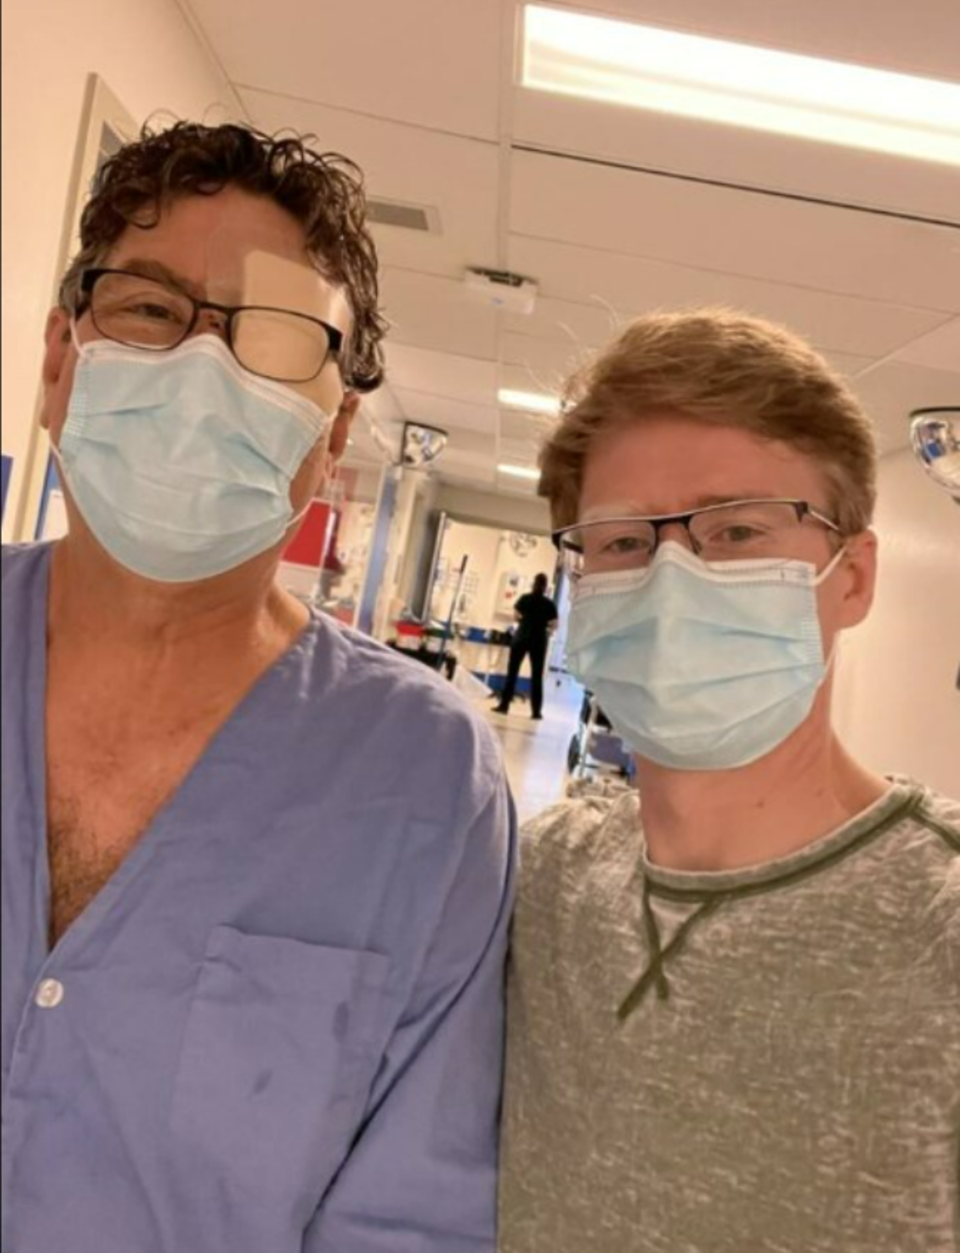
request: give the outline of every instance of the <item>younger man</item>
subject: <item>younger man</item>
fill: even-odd
[[[571,666],[636,753],[640,797],[571,802],[542,815],[530,828],[515,927],[501,1195],[502,1253],[953,1253],[960,1247],[960,807],[911,781],[882,779],[849,757],[830,726],[831,667],[839,634],[866,617],[874,590],[877,540],[870,529],[877,461],[870,425],[850,391],[806,345],[786,331],[743,316],[702,312],[640,318],[578,381],[562,422],[544,452],[541,492],[550,500],[564,562],[575,583],[568,647]]]

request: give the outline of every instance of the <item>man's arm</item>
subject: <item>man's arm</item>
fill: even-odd
[[[412,998],[388,1048],[361,1133],[305,1236],[303,1253],[493,1253],[495,1246],[496,1186],[498,1119],[502,1077],[504,960],[515,878],[516,821],[506,786],[501,784],[474,824]]]

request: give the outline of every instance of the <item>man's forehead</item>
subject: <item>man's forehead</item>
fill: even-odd
[[[821,466],[808,454],[784,442],[767,439],[741,426],[665,420],[612,431],[609,438],[599,442],[587,457],[581,501],[580,520],[629,516],[657,516],[679,513],[731,501],[770,498],[801,498],[825,506],[826,484]]]
[[[162,265],[190,294],[224,304],[264,304],[303,312],[327,321],[348,334],[352,324],[348,293],[324,271],[322,259],[310,255],[303,225],[269,198],[251,195],[234,187],[210,196],[191,195],[173,199],[156,215],[128,228],[117,241],[107,263],[127,268],[133,260]]]
[[[328,321],[346,334],[352,323],[347,293],[323,268],[322,263],[309,254],[302,229],[298,223],[282,224],[283,229],[276,229],[266,221],[229,219],[207,239],[206,256],[208,298],[232,304],[260,305],[297,310]]]

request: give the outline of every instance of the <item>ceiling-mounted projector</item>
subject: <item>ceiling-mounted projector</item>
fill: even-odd
[[[469,267],[465,273],[465,282],[469,292],[488,303],[507,312],[528,315],[534,311],[539,286],[535,280],[504,270],[489,269],[480,267]]]

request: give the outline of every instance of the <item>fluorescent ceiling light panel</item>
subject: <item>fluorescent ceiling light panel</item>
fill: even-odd
[[[521,410],[549,416],[557,416],[560,412],[560,401],[558,397],[542,393],[527,392],[510,389],[500,389],[498,393],[498,400],[500,404],[508,408]]]
[[[532,481],[541,479],[540,470],[534,467],[500,464],[498,467],[498,472],[504,475],[528,480]]]
[[[525,6],[522,85],[526,87],[836,144],[960,166],[960,84],[947,82],[778,51],[535,5]]]

